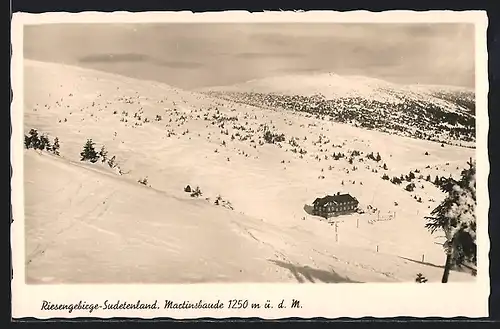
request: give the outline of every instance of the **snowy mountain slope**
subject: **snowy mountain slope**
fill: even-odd
[[[245,221],[241,215],[219,207],[212,207],[203,200],[180,200],[133,182],[90,170],[77,163],[73,163],[44,154],[40,155],[33,151],[26,151],[26,199],[27,267],[28,281],[39,282],[174,282],[240,281],[250,279],[257,281],[273,280],[274,273],[267,273],[268,265],[265,258],[273,256],[270,250],[250,239],[243,238],[237,231],[236,222]]]
[[[313,237],[287,235],[273,226],[222,208],[213,206],[204,200],[178,199],[112,175],[92,170],[87,166],[32,151],[25,151],[26,188],[26,262],[28,283],[129,283],[133,282],[152,283],[243,282],[284,282],[307,281],[347,283],[359,280],[393,281],[398,279],[390,270],[405,271],[408,276],[426,267],[413,262],[346,247],[337,250],[316,241],[309,251],[309,259],[306,266],[299,265],[304,259],[302,245]],[[376,268],[383,262],[387,262],[386,273]],[[324,268],[316,269],[313,263]],[[436,269],[426,273],[440,272]]]
[[[229,99],[252,105],[304,112],[321,117],[362,127],[422,139],[473,147],[475,139],[475,98],[474,91],[470,89],[450,86],[401,85],[377,79],[359,76],[342,76],[334,74],[313,74],[309,75],[283,76],[250,81],[242,84],[205,89],[201,91],[208,95]]]
[[[25,133],[34,128],[60,140],[61,158],[25,150],[27,256],[28,277],[31,282],[114,282],[211,282],[215,281],[330,282],[413,281],[419,271],[432,281],[440,281],[444,255],[438,239],[425,230],[423,218],[444,196],[432,183],[416,178],[417,188],[412,194],[382,178],[381,163],[360,159],[370,152],[380,152],[390,177],[418,169],[422,175],[442,176],[457,175],[474,150],[449,146],[443,147],[431,142],[398,137],[308,117],[302,113],[276,112],[175,89],[166,85],[56,64],[25,61]],[[350,192],[359,199],[366,213],[340,217],[336,226],[306,212],[306,208],[316,197],[338,191]],[[97,149],[104,145],[122,169],[122,175],[104,169],[105,165],[80,162],[80,153],[87,138],[93,138]],[[285,134],[286,142],[274,144],[263,143],[263,126]],[[331,160],[331,152],[347,154],[353,150],[365,152],[356,161],[357,170],[345,159]],[[187,184],[200,187],[204,195],[193,199],[183,189]],[[233,211],[214,204],[217,194],[232,204]],[[287,141],[293,138],[307,154],[294,153]],[[468,273],[452,272],[451,280],[473,280]],[[149,188],[136,181],[148,177]],[[388,220],[390,213],[396,213],[396,218]],[[84,248],[101,252],[87,253]],[[64,261],[57,267],[60,255]],[[119,252],[123,247],[129,254]]]

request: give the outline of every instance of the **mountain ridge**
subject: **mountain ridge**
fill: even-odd
[[[458,91],[474,93],[474,88],[464,86],[452,85],[427,84],[415,83],[408,84],[398,83],[370,76],[355,74],[338,74],[334,72],[323,72],[307,74],[303,73],[278,75],[265,78],[261,78],[251,79],[243,82],[230,85],[222,85],[199,88],[196,90],[203,91],[207,91],[220,89],[223,90],[229,88],[247,87],[253,84],[269,87],[277,87],[266,83],[283,82],[292,79],[316,79],[319,85],[323,82],[318,79],[332,78],[331,82],[335,82],[333,79],[348,81],[348,80],[361,82],[363,81],[368,84],[373,85],[378,83],[379,87],[390,87],[395,88],[400,87],[413,89],[417,89],[421,88],[429,90],[441,90]],[[298,89],[302,87],[301,85],[295,89]]]

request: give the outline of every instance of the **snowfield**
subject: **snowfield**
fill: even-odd
[[[25,60],[24,131],[34,129],[60,141],[60,157],[30,149],[24,151],[26,251],[26,278],[28,283],[188,283],[211,282],[284,282],[325,283],[414,281],[419,272],[431,282],[441,281],[445,257],[439,236],[432,236],[424,227],[424,218],[445,196],[432,182],[436,176],[458,176],[476,150],[397,136],[310,117],[302,113],[269,110],[209,97],[201,93],[180,90],[157,82],[139,80],[76,67]],[[327,220],[309,214],[308,210],[315,198],[338,192],[348,192],[359,200],[363,214],[353,214]],[[80,162],[80,152],[89,137],[95,142],[97,151],[104,145],[111,157],[115,155],[121,174],[102,163]],[[408,182],[397,185],[381,178],[384,173],[390,177],[408,174],[417,169],[414,192],[404,190]],[[272,144],[263,142],[264,125],[273,132],[285,134],[285,141]],[[476,279],[467,272],[452,271],[449,281],[468,281]],[[186,185],[200,188],[203,194],[196,198],[183,191]],[[364,157],[372,151],[383,159],[377,162]],[[349,163],[349,154],[354,150],[364,152]],[[345,158],[333,160],[332,152],[345,154]],[[213,203],[220,195],[227,207]],[[148,186],[139,184],[137,180],[147,178]],[[292,139],[300,146],[291,146]]]

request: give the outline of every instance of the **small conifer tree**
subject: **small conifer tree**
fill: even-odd
[[[40,145],[40,139],[38,133],[39,132],[35,129],[31,129],[29,132],[29,138],[28,136],[29,144],[32,148],[39,149]]]
[[[405,190],[411,192],[414,190],[415,186],[415,184],[413,183],[409,183],[411,184],[406,185]]]
[[[26,149],[29,149],[31,146],[31,140],[29,136],[25,135],[24,136],[24,145]]]
[[[416,278],[415,281],[415,282],[420,283],[426,283],[428,281],[427,278],[424,277],[422,273],[418,273]]]
[[[100,157],[102,162],[105,162],[107,160],[107,156],[108,152],[105,148],[104,144],[99,151],[99,155]]]
[[[197,197],[202,196],[202,193],[199,187],[196,187],[194,191],[192,191],[191,196],[192,197]]]
[[[52,153],[58,156],[60,155],[59,152],[59,150],[60,146],[58,137],[55,137],[54,142],[52,146],[51,151]]]
[[[113,156],[111,159],[107,160],[108,166],[111,168],[115,168],[116,166],[116,156]]]
[[[94,147],[95,143],[91,140],[93,139],[88,139],[85,145],[84,146],[83,151],[80,153],[81,157],[81,161],[89,161],[93,163],[97,162],[99,156]]]
[[[45,150],[49,151],[51,150],[51,146],[49,138],[48,139],[47,135],[43,134],[40,138],[40,142],[39,147],[40,150]]]
[[[223,201],[221,196],[219,194],[216,198],[215,202],[213,203],[216,205],[220,205],[222,202]]]

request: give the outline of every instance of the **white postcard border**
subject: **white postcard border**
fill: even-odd
[[[444,11],[415,12],[409,11],[393,11],[374,13],[366,11],[336,12],[325,11],[252,13],[241,11],[228,12],[195,13],[187,12],[154,12],[132,13],[125,12],[103,13],[96,12],[27,14],[15,13],[12,20],[12,52],[11,77],[13,93],[11,111],[12,129],[11,146],[13,223],[11,227],[12,264],[14,276],[12,282],[12,318],[35,317],[40,319],[84,317],[110,318],[116,317],[153,318],[162,317],[180,319],[208,317],[212,318],[253,317],[272,319],[292,317],[306,318],[319,317],[331,318],[346,317],[350,318],[411,316],[416,317],[453,317],[457,316],[483,317],[488,315],[489,278],[489,256],[488,218],[489,200],[487,181],[489,173],[487,141],[489,123],[487,109],[488,82],[486,37],[487,19],[485,12],[477,11],[460,12]],[[67,23],[148,23],[187,22],[206,23],[210,22],[241,23],[287,22],[376,23],[468,23],[476,25],[476,102],[477,138],[476,151],[477,159],[478,273],[476,282],[466,283],[429,283],[425,284],[403,283],[325,284],[209,284],[153,285],[140,284],[124,285],[25,285],[23,170],[23,55],[23,26],[34,24]],[[105,300],[113,301],[124,300],[134,303],[139,299],[144,302],[158,301],[161,310],[72,311],[41,311],[42,300],[47,300],[53,303],[101,303]],[[263,304],[269,300],[275,306],[271,309],[221,309],[197,310],[193,309],[175,310],[163,309],[164,300],[196,302],[200,300],[213,303],[219,300],[226,305],[229,299],[240,299]],[[301,308],[290,308],[291,299],[300,300]],[[283,299],[286,309],[276,307]]]

